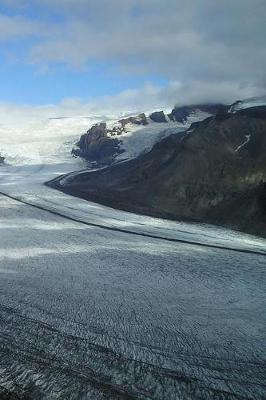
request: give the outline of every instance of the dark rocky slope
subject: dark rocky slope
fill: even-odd
[[[100,124],[93,125],[86,133],[82,135],[78,143],[77,144],[77,148],[73,149],[71,153],[75,156],[78,156],[84,158],[89,161],[94,162],[100,165],[108,165],[112,163],[116,155],[118,155],[121,151],[119,146],[120,142],[117,138],[113,138],[108,135],[113,133],[107,129],[106,123],[98,123]]]
[[[219,104],[201,104],[197,105],[193,105],[178,107],[177,105],[168,116],[173,121],[175,121],[183,123],[187,121],[188,117],[192,114],[197,111],[205,112],[212,115],[216,115],[218,113],[223,113],[228,111],[230,106]]]
[[[256,107],[229,114],[223,111],[201,122],[193,124],[189,130],[180,135],[172,135],[155,145],[151,152],[126,163],[112,166],[103,170],[73,175],[63,187],[60,184],[60,177],[48,184],[71,194],[114,207],[135,212],[175,219],[203,221],[232,227],[248,232],[266,236],[266,107]]]

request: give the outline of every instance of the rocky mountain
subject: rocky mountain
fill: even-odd
[[[171,135],[156,144],[150,152],[130,161],[93,172],[82,172],[66,177],[63,181],[60,177],[48,184],[70,194],[125,210],[173,219],[191,220],[218,224],[260,235],[266,236],[266,106],[261,106],[236,111],[232,114],[221,108],[215,116],[193,124],[181,134]]]
[[[187,122],[190,116],[196,113],[200,113],[200,112],[209,114],[210,115],[215,115],[218,113],[223,113],[228,111],[229,110],[229,106],[220,104],[204,104],[202,105],[194,105],[179,107],[176,106],[168,116],[171,120],[183,123]]]
[[[132,135],[141,129],[145,135],[151,135],[151,126],[153,134],[162,132],[170,127],[182,128],[183,129],[192,122],[199,121],[217,113],[227,111],[228,106],[219,105],[197,105],[182,107],[175,107],[170,114],[165,114],[164,111],[155,111],[148,116],[144,113],[134,116],[129,116],[112,122],[108,124],[104,122],[92,126],[86,133],[82,135],[76,146],[72,151],[72,155],[84,158],[91,163],[101,166],[109,165],[116,161],[121,153],[125,152],[123,145],[128,133]],[[145,152],[147,149],[143,140],[143,135],[138,139],[143,141],[143,146],[138,146]],[[162,136],[154,134],[154,143]],[[130,158],[126,154],[124,158]],[[169,135],[172,132],[168,130]]]
[[[74,156],[78,156],[87,159],[88,161],[95,162],[100,165],[101,164],[106,165],[111,164],[116,156],[121,152],[119,148],[120,141],[116,138],[112,138],[113,130],[108,129],[106,123],[101,123],[94,125],[88,130],[86,134],[83,134],[77,144],[77,148],[71,150]],[[117,135],[121,134],[120,131],[116,131]],[[121,125],[120,129],[122,132],[123,128]]]

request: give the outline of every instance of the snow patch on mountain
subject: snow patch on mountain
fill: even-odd
[[[188,118],[185,123],[175,122],[171,121],[169,117],[167,117],[167,123],[160,123],[152,122],[149,118],[148,120],[149,124],[144,127],[131,124],[128,127],[128,132],[122,134],[120,137],[122,141],[121,148],[125,151],[117,157],[116,160],[120,160],[131,159],[136,157],[140,154],[150,151],[155,144],[168,136],[172,134],[176,134],[183,132],[189,128],[192,123],[201,121],[212,115],[207,113],[199,110],[195,110]]]
[[[259,97],[255,97],[243,100],[240,100],[236,102],[233,104],[232,105],[229,110],[230,113],[234,113],[240,110],[249,108],[253,107],[264,106],[266,105],[266,96],[263,96]]]
[[[130,125],[127,131],[120,136],[122,142],[120,147],[123,152],[116,157],[116,161],[120,161],[135,158],[142,153],[149,151],[154,145],[154,144],[168,136],[185,130],[184,125],[174,122],[170,122],[162,126],[162,124],[155,123],[151,122],[147,127],[140,126],[136,126]]]
[[[242,148],[250,141],[251,136],[250,134],[245,136],[246,138],[246,140],[235,149],[235,152],[237,152]]]

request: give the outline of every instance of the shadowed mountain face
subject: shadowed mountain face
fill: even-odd
[[[196,110],[214,115],[221,112],[227,112],[229,108],[229,106],[220,104],[202,104],[200,105],[195,105],[179,107],[176,106],[169,115],[169,118],[174,121],[183,122],[181,123],[186,122],[191,113],[195,112]]]
[[[112,166],[103,170],[73,174],[60,185],[60,177],[50,183],[50,185],[71,194],[125,210],[173,219],[194,220],[224,225],[266,237],[266,107],[254,107],[231,114],[222,111],[215,116],[194,124],[184,133],[170,136],[155,145],[149,153],[128,162]]]

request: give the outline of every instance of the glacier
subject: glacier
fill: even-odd
[[[7,164],[0,167],[0,385],[8,391],[27,390],[37,399],[212,399],[263,399],[266,395],[265,380],[265,267],[266,243],[265,239],[209,225],[169,221],[124,212],[63,194],[45,186],[44,182],[64,173],[86,169],[84,162],[71,157],[70,151],[78,136],[91,124],[99,121],[99,116],[47,120],[19,125],[1,125],[0,130],[0,151],[6,158]],[[130,146],[133,156],[141,150]]]

